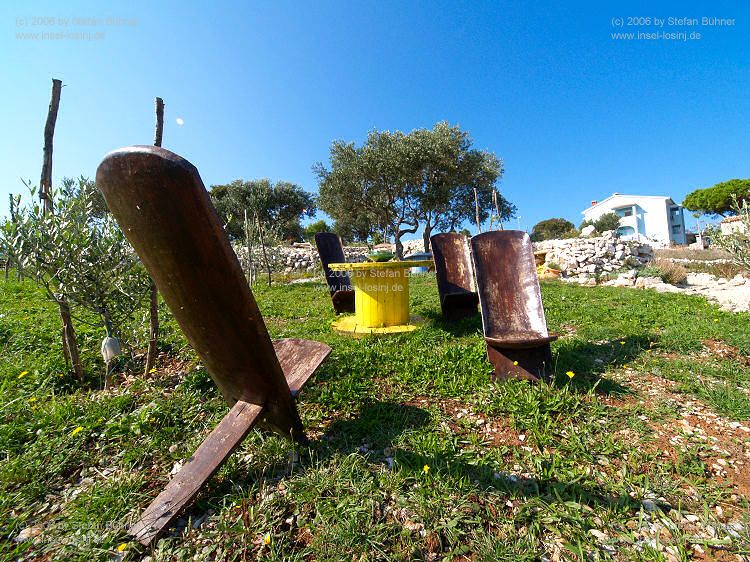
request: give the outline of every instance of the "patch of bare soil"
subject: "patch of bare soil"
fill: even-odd
[[[195,367],[195,362],[191,360],[179,359],[165,353],[162,353],[157,356],[154,367],[148,375],[149,379],[154,381],[158,381],[167,388],[174,388],[179,385],[190,370]],[[130,371],[125,373],[114,373],[115,384],[119,388],[128,388],[138,381],[143,381],[143,371]]]
[[[563,333],[559,334],[563,337],[568,337],[573,335],[577,333],[577,328],[573,325],[569,325],[565,324],[567,325],[561,325],[559,330]]]
[[[750,366],[750,357],[741,353],[738,348],[730,345],[725,342],[718,340],[707,339],[702,341],[704,348],[701,354],[702,356],[715,357],[721,359],[726,359],[735,360],[746,366]]]
[[[734,500],[740,496],[750,499],[750,473],[746,470],[750,459],[750,425],[724,418],[700,401],[688,395],[675,391],[676,383],[652,375],[626,370],[621,381],[639,392],[640,397],[634,399],[646,407],[667,405],[678,417],[670,423],[651,425],[655,439],[654,446],[660,451],[663,458],[675,461],[686,455],[694,455],[705,465],[705,476],[720,485],[729,488]],[[724,507],[718,506],[719,512],[726,511],[720,519],[730,518],[734,506],[730,504]],[[725,349],[722,345],[715,349]]]
[[[724,492],[721,500],[706,506],[702,490],[693,487],[687,478],[681,486],[683,498],[695,501],[698,507],[695,513],[688,513],[684,504],[681,510],[671,510],[668,515],[679,530],[693,543],[689,558],[695,560],[746,560],[734,552],[729,540],[744,542],[747,531],[746,522],[747,516],[746,503],[750,495],[750,475],[746,472],[750,458],[750,425],[722,417],[701,401],[678,391],[676,383],[650,374],[626,369],[617,375],[618,382],[637,390],[637,395],[618,399],[619,406],[638,405],[648,410],[668,408],[675,413],[676,419],[661,423],[649,422],[647,415],[640,416],[653,430],[654,441],[648,447],[659,454],[657,462],[672,463],[684,470],[703,471],[703,477]],[[658,518],[648,513],[644,516],[647,523],[629,522],[644,536],[652,537],[657,531],[666,532]],[[635,430],[625,429],[621,439],[633,442],[634,447],[642,446],[641,438]],[[724,346],[714,346],[721,351]],[[678,559],[668,556],[668,560]]]

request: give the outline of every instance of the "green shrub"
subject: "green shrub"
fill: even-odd
[[[579,231],[588,226],[593,225],[597,233],[601,234],[601,233],[613,230],[616,232],[620,225],[620,218],[617,214],[610,212],[602,215],[594,221],[586,219],[579,225]]]
[[[669,283],[675,285],[686,282],[687,276],[687,270],[680,264],[664,259],[656,258],[639,272],[639,277],[653,276],[660,277],[665,283]]]
[[[656,266],[647,265],[639,270],[637,273],[637,277],[661,277],[661,272]]]
[[[722,234],[720,230],[716,228],[711,228],[710,233],[713,244],[730,254],[735,264],[746,269],[750,269],[750,206],[747,201],[742,201],[741,205],[735,197],[732,207],[737,216],[741,217],[741,223],[743,232],[738,231],[727,234]]]

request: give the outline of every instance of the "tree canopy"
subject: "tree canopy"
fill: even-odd
[[[458,127],[442,122],[430,129],[418,129],[408,133],[372,130],[362,146],[335,140],[330,147],[330,169],[319,162],[314,168],[319,180],[319,206],[336,221],[336,227],[351,234],[356,238],[381,232],[395,238],[397,256],[402,257],[401,236],[416,232],[421,224],[424,228],[426,245],[433,230],[455,230],[466,220],[475,218],[475,197],[478,202],[480,223],[498,212],[506,220],[514,215],[515,207],[498,194],[496,211],[492,203],[496,183],[503,173],[502,163],[493,153],[473,149],[470,137]],[[368,223],[371,229],[363,228]]]
[[[615,212],[610,212],[602,215],[595,220],[584,220],[579,227],[580,230],[589,225],[594,225],[596,232],[601,233],[618,229],[620,225],[620,218]]]
[[[701,214],[725,216],[736,214],[735,198],[739,204],[750,199],[750,179],[732,179],[707,188],[694,190],[685,197],[683,205],[686,209]]]
[[[281,181],[274,183],[267,179],[246,181],[239,179],[228,184],[211,186],[210,195],[220,217],[224,224],[228,234],[234,239],[243,238],[245,210],[251,219],[257,216],[258,220],[265,225],[274,225],[283,240],[302,240],[303,231],[299,220],[304,216],[314,216],[316,210],[315,201],[312,195],[306,192],[299,186],[289,182]]]
[[[546,240],[561,239],[575,230],[574,224],[563,218],[551,218],[539,222],[533,227],[531,235],[531,240],[535,242]]]
[[[323,232],[328,232],[332,229],[325,221],[321,219],[314,222],[308,225],[304,229],[304,238],[309,241],[313,241],[315,234]]]
[[[497,208],[493,209],[493,193],[496,188],[496,182],[503,174],[503,163],[493,153],[472,148],[472,141],[468,134],[457,126],[451,126],[446,122],[439,122],[431,129],[416,129],[406,136],[406,142],[410,144],[418,179],[415,189],[416,206],[414,216],[424,227],[424,248],[428,251],[430,234],[434,231],[453,231],[465,221],[475,219],[478,201],[480,223],[492,215],[500,214],[496,219],[507,220],[515,215],[515,207],[497,193]]]
[[[367,220],[378,229],[388,231],[396,237],[397,247],[403,234],[416,232],[418,225],[412,219],[416,203],[411,187],[414,180],[404,136],[401,132],[371,131],[362,147],[339,140],[332,143],[330,150],[330,170],[318,162],[313,169],[319,177],[319,205],[333,220],[347,224],[356,224],[362,220]]]

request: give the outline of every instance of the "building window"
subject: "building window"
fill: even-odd
[[[681,225],[679,224],[675,224],[673,225],[672,226],[672,234],[680,234],[681,232]]]
[[[613,211],[620,217],[629,217],[633,215],[633,209],[632,205],[627,207],[620,208]]]
[[[681,216],[681,211],[680,207],[671,207],[670,210],[670,219],[672,223],[676,223],[680,222]]]
[[[619,237],[624,238],[629,238],[634,236],[635,234],[635,230],[633,227],[629,226],[624,226],[617,229],[617,233]]]

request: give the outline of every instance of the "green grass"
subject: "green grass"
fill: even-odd
[[[666,545],[682,560],[691,557],[694,543],[739,554],[750,554],[747,532],[724,532],[730,521],[749,525],[747,499],[708,471],[710,444],[690,442],[666,459],[654,428],[672,427],[679,434],[671,400],[696,399],[730,422],[750,419],[750,372],[743,358],[750,354],[749,315],[724,313],[701,298],[604,287],[586,288],[552,282],[542,285],[549,329],[564,336],[553,344],[555,375],[551,384],[490,383],[479,317],[452,324],[441,321],[434,279],[414,278],[411,297],[413,311],[427,319],[424,327],[414,333],[384,338],[349,338],[330,331],[334,316],[325,288],[318,283],[256,287],[256,295],[272,337],[303,337],[327,342],[334,351],[300,395],[299,407],[312,444],[300,449],[278,436],[253,431],[184,515],[184,521],[149,552],[153,560],[225,559],[304,560],[530,560],[558,556],[568,559],[666,560]],[[119,388],[110,394],[99,391],[103,365],[97,353],[101,334],[77,324],[88,378],[81,383],[64,373],[56,311],[31,284],[8,280],[0,286],[0,558],[109,560],[123,542],[125,559],[139,559],[145,552],[128,538],[125,529],[164,485],[175,462],[187,459],[227,410],[224,402],[164,308],[162,359],[154,376],[144,379],[137,360],[122,361],[117,368]],[[718,340],[738,350],[738,358],[707,356],[703,340]],[[675,387],[662,397],[643,395],[644,377],[656,377]],[[681,523],[681,514],[694,514],[718,531],[713,538]],[[43,529],[36,541],[14,542],[20,530],[34,526]],[[643,509],[644,498],[663,506],[653,513]],[[209,514],[195,529],[192,522]]]

